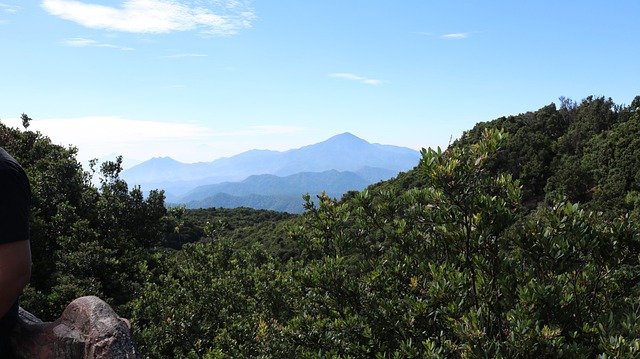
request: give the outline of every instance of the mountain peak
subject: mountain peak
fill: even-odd
[[[128,183],[159,185],[176,187],[180,183],[184,182],[184,187],[194,184],[209,184],[227,181],[240,181],[251,175],[266,174],[286,176],[301,172],[321,172],[329,170],[346,171],[357,171],[365,167],[370,167],[399,172],[412,168],[419,160],[419,152],[409,149],[397,150],[401,147],[373,144],[348,132],[344,132],[321,142],[282,152],[266,150],[251,150],[234,156],[200,164],[184,164],[167,157],[155,158],[123,172],[123,177]]]
[[[345,132],[331,137],[324,142],[335,141],[346,141],[353,142],[351,141],[365,142],[369,143],[368,142],[356,136],[349,132]]]
[[[326,140],[315,145],[307,146],[308,147],[318,147],[324,149],[330,148],[335,150],[342,151],[356,150],[359,149],[361,150],[372,145],[367,141],[363,139],[356,136],[349,132],[346,132],[341,134],[336,135]]]
[[[168,156],[163,156],[165,157],[154,157],[147,161],[142,163],[148,164],[146,165],[154,167],[161,166],[177,166],[184,165],[184,163],[178,161]]]

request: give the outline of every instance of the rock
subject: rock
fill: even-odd
[[[59,319],[54,322],[44,322],[20,307],[18,323],[12,333],[11,341],[17,359],[135,359],[139,358],[132,339],[130,325],[127,320],[119,317],[107,303],[94,296],[88,296],[79,298],[70,303],[64,311]]]

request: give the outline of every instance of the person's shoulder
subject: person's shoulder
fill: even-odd
[[[7,186],[6,190],[10,190],[16,186],[23,187],[28,186],[29,181],[28,180],[25,171],[18,161],[13,158],[7,151],[0,147],[0,183],[3,187]]]
[[[4,167],[11,166],[12,166],[19,163],[4,149],[5,148],[0,147],[0,166]]]
[[[0,146],[0,170],[5,171],[16,171],[16,170],[20,172],[22,171],[22,167],[19,162],[4,149]]]

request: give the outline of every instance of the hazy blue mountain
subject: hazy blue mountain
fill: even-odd
[[[401,171],[381,168],[368,167],[364,167],[354,172],[362,178],[371,184],[390,179],[398,175],[398,173]],[[414,164],[414,166],[418,164],[417,160]]]
[[[271,175],[254,175],[240,182],[228,182],[198,187],[179,199],[177,202],[186,204],[188,208],[225,207],[225,208],[248,207],[256,209],[266,209],[296,213],[303,212],[303,205],[302,195],[308,193],[313,197],[324,192],[330,196],[339,198],[345,193],[351,190],[362,190],[372,182],[353,172],[331,170],[322,172],[305,172],[282,177]]]
[[[143,162],[143,161],[126,157],[123,157],[122,162],[122,168],[126,170],[135,166]],[[118,156],[115,152],[111,154],[107,155],[97,158],[97,170],[101,164],[107,161],[115,161]],[[89,161],[82,162],[82,164],[85,169],[89,169]]]
[[[133,184],[154,183],[178,181],[189,181],[204,178],[211,176],[210,163],[201,162],[199,163],[188,164],[177,161],[169,157],[155,157],[122,172],[122,178]]]
[[[367,167],[382,168],[392,170],[397,172],[410,169],[416,165],[419,158],[419,152],[408,148],[388,145],[372,144],[349,133],[344,133],[330,138],[323,142],[284,152],[282,156],[285,160],[282,165],[273,173],[279,175],[286,175],[301,172],[315,172],[333,169],[341,171],[355,171]]]
[[[274,175],[253,175],[242,181],[207,185],[198,187],[181,197],[180,201],[186,203],[208,197],[218,193],[224,193],[236,196],[241,196],[253,194],[258,194],[272,196],[287,195],[300,196],[305,193],[318,194],[324,191],[330,195],[338,196],[350,190],[361,190],[371,183],[354,172],[332,170],[321,172],[304,172],[282,177]]]
[[[349,133],[342,133],[322,142],[286,151],[252,150],[230,157],[221,158],[214,161],[189,164],[182,163],[167,157],[151,159],[124,171],[121,176],[129,182],[137,184],[177,181],[189,181],[207,178],[226,178],[217,182],[241,180],[253,174],[269,174],[286,175],[301,172],[318,172],[334,169],[344,171],[355,171],[365,167],[383,168],[398,171],[407,170],[416,165],[419,158],[419,152],[408,148],[388,145],[372,144]]]
[[[124,171],[121,176],[131,185],[140,185],[144,190],[157,189],[164,189],[169,203],[201,200],[206,197],[193,194],[196,190],[201,194],[225,193],[233,196],[262,195],[291,195],[297,190],[297,197],[305,193],[324,190],[328,192],[328,187],[333,185],[323,172],[334,170],[334,176],[340,177],[343,185],[344,192],[334,191],[338,195],[352,189],[361,189],[369,184],[394,177],[401,171],[406,171],[417,165],[420,157],[419,152],[408,148],[388,145],[372,144],[349,133],[342,133],[322,142],[286,151],[252,150],[230,157],[223,158],[210,162],[187,164],[176,161],[168,157],[154,158]],[[213,189],[203,190],[201,186],[219,185],[225,190]],[[284,186],[291,190],[284,193],[278,193],[277,186]],[[257,175],[272,175],[265,177],[249,179]],[[298,177],[287,178],[298,173]],[[284,181],[277,177],[287,177]],[[348,172],[336,176],[340,172]]]
[[[266,196],[254,194],[243,196],[235,196],[224,193],[219,193],[215,195],[201,200],[189,202],[187,205],[188,208],[231,208],[246,207],[256,209],[261,209],[292,213],[302,213],[303,200],[301,196]]]

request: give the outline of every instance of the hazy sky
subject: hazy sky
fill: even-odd
[[[443,146],[479,121],[535,110],[564,96],[578,101],[590,95],[611,97],[617,104],[629,104],[640,91],[640,1],[597,1],[315,0],[130,0],[126,1],[0,0],[0,120],[18,127],[21,112],[35,119],[29,129],[39,130],[58,144],[79,146],[81,160],[115,153],[141,160],[166,155],[183,162],[209,161],[255,148],[284,150],[318,142],[346,131],[372,142],[410,147]]]

